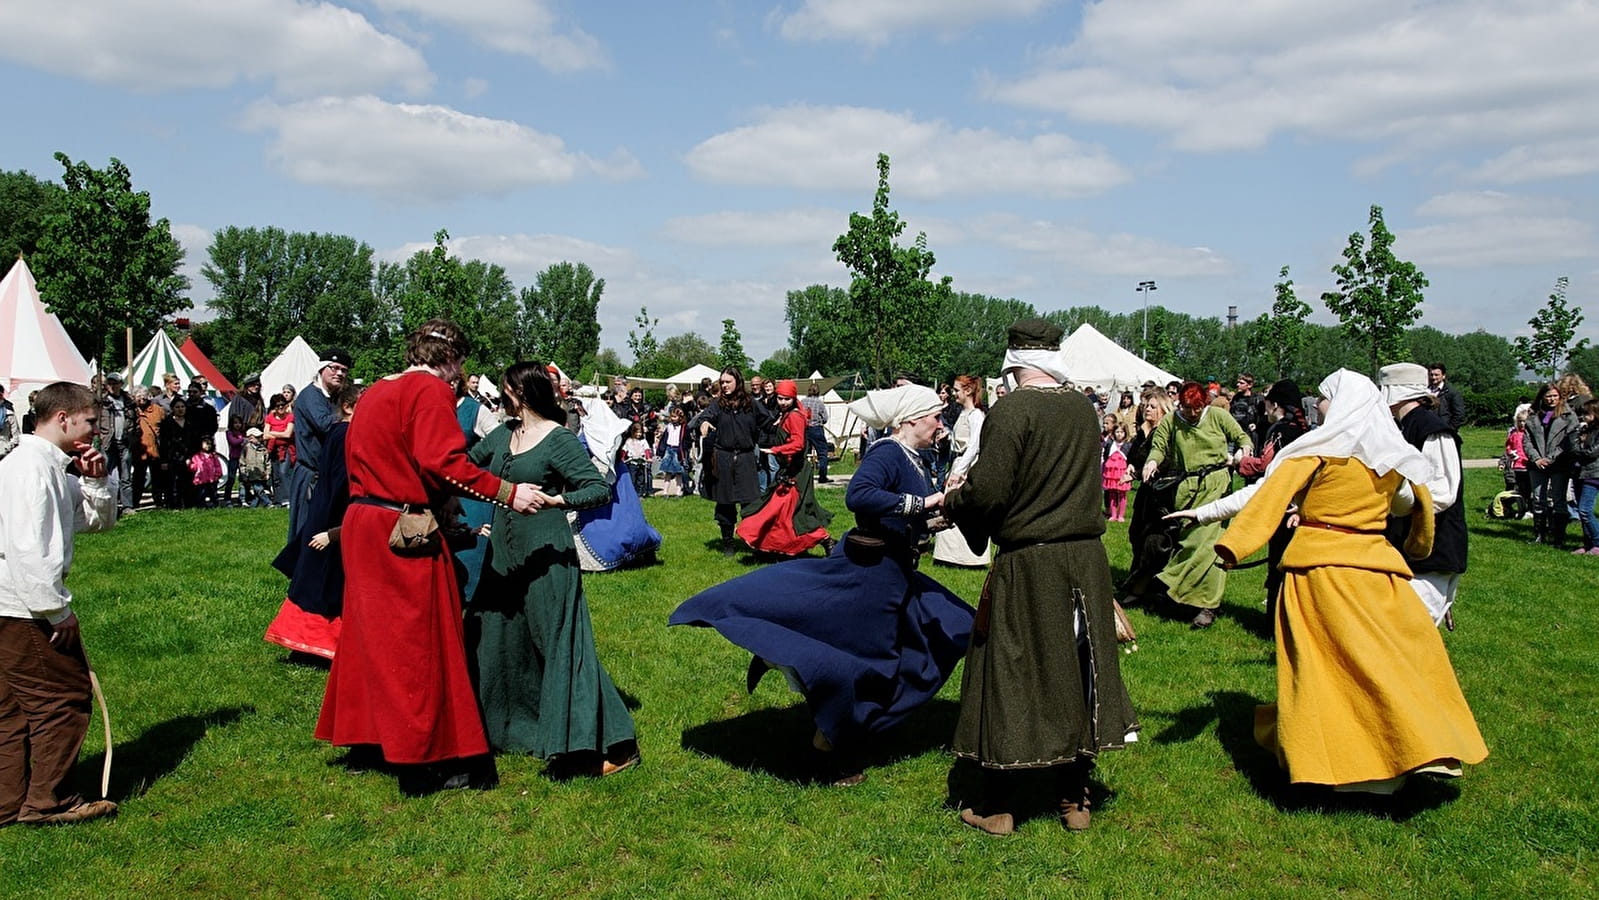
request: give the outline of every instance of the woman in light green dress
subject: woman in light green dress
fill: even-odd
[[[503,397],[513,418],[472,447],[471,460],[503,477],[540,486],[532,515],[510,515],[496,510],[482,577],[467,609],[467,639],[488,739],[496,750],[526,753],[546,760],[553,777],[607,774],[627,768],[639,759],[633,721],[614,683],[598,659],[575,544],[565,509],[599,506],[609,498],[609,488],[576,435],[563,427],[565,416],[544,367],[518,362],[505,373]]]

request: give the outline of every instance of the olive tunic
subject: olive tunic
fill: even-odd
[[[1139,728],[1119,670],[1110,570],[1101,538],[1105,530],[1098,415],[1085,396],[1071,390],[1025,387],[1012,392],[989,413],[981,432],[981,452],[964,485],[945,494],[945,512],[977,546],[991,537],[997,549],[975,623],[963,675],[960,715],[954,740],[954,753],[992,769],[1043,767],[1067,763],[1122,745]]]
[[[475,669],[473,673],[489,742],[495,749],[523,752],[545,759],[572,751],[603,751],[635,737],[633,721],[607,671],[598,660],[574,539],[564,509],[550,508],[525,516],[496,509],[481,580],[467,610],[467,641]],[[510,451],[511,428],[501,426],[471,448],[470,458],[511,482],[538,484],[547,494],[563,496],[568,507],[585,508],[605,503],[610,490],[577,437],[565,428],[554,428],[533,447],[514,455]]]
[[[1269,539],[1295,494],[1303,489],[1302,520],[1283,555],[1284,584],[1276,609],[1277,703],[1257,709],[1256,740],[1276,754],[1294,783],[1348,785],[1387,780],[1443,759],[1475,764],[1488,752],[1457,681],[1441,637],[1409,583],[1410,567],[1383,533],[1391,503],[1404,478],[1395,471],[1381,477],[1357,460],[1308,456],[1280,461],[1216,545],[1216,553],[1229,564],[1248,556]],[[1418,485],[1406,554],[1426,556],[1434,534],[1430,496]]]
[[[1224,462],[1229,456],[1229,443],[1253,449],[1252,439],[1227,411],[1207,405],[1196,423],[1190,423],[1176,413],[1165,416],[1152,433],[1148,457],[1165,473],[1195,471],[1207,465]],[[1213,609],[1219,607],[1225,588],[1225,571],[1214,565],[1213,547],[1223,530],[1221,523],[1198,524],[1185,531],[1173,557],[1156,577],[1165,587],[1172,600],[1192,607]],[[1226,494],[1231,484],[1231,472],[1223,469],[1212,472],[1202,478],[1186,478],[1174,487],[1174,509],[1190,509],[1218,499]]]

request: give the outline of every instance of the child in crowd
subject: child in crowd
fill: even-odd
[[[59,381],[37,391],[31,402],[32,426],[0,464],[0,827],[18,822],[36,825],[68,824],[115,814],[118,806],[110,800],[86,801],[68,785],[90,722],[91,677],[70,592],[65,583],[72,563],[75,532],[108,530],[115,522],[116,498],[107,483],[106,459],[92,444],[99,412],[96,395],[87,387]]]
[[[1115,422],[1110,429],[1110,435],[1104,444],[1104,459],[1102,469],[1102,485],[1104,490],[1107,519],[1114,522],[1125,522],[1127,498],[1131,482],[1131,476],[1127,456],[1128,432],[1125,425]],[[1111,416],[1106,419],[1112,421],[1115,417]]]
[[[199,451],[192,455],[188,461],[188,468],[192,476],[192,482],[197,505],[207,508],[212,508],[218,505],[218,484],[222,477],[222,460],[214,450],[214,438],[206,436],[201,439]]]
[[[631,474],[636,492],[641,497],[647,496],[654,492],[651,483],[651,465],[652,455],[644,434],[644,425],[639,422],[634,422],[630,429],[628,438],[622,446],[622,458]]]
[[[1512,428],[1508,433],[1505,444],[1505,462],[1507,479],[1522,499],[1524,509],[1528,510],[1532,509],[1532,495],[1530,477],[1527,467],[1527,455],[1525,443],[1529,410],[1517,411]]]
[[[270,457],[262,429],[253,427],[247,430],[246,437],[237,465],[240,484],[240,505],[250,507],[267,507],[272,505],[270,486],[272,469]]]
[[[230,417],[225,435],[228,454],[228,468],[226,480],[221,490],[221,506],[235,506],[235,496],[233,490],[236,482],[241,482],[240,494],[242,498],[242,481],[240,475],[240,462],[247,440],[246,425],[245,419]],[[244,506],[244,501],[240,499],[237,505]]]
[[[682,407],[674,405],[668,414],[667,424],[661,429],[660,446],[660,471],[665,480],[665,487],[663,492],[665,496],[681,496],[687,494],[686,472],[682,452],[684,444],[685,418]]]

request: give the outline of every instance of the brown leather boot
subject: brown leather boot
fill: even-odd
[[[1015,829],[1014,816],[1010,813],[998,813],[990,815],[981,815],[971,808],[963,808],[960,812],[960,818],[963,823],[995,836],[1007,836],[1013,834]]]
[[[1090,800],[1085,787],[1079,800],[1075,800],[1063,798],[1060,802],[1060,809],[1061,819],[1064,827],[1071,831],[1082,831],[1089,828],[1091,821]]]
[[[1089,827],[1091,819],[1088,775],[1092,764],[1079,761],[1065,767],[1059,776],[1060,799],[1059,804],[1060,816],[1064,827],[1071,831],[1083,831]]]

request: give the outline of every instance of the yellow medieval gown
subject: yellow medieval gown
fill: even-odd
[[[1488,752],[1460,688],[1441,637],[1408,582],[1411,568],[1382,534],[1392,500],[1405,481],[1397,471],[1380,477],[1357,459],[1304,457],[1284,460],[1267,478],[1215,547],[1224,564],[1232,565],[1266,544],[1297,492],[1305,491],[1300,510],[1304,523],[1296,531],[1281,560],[1285,578],[1276,612],[1277,703],[1258,708],[1255,732],[1259,743],[1275,752],[1292,782],[1340,786],[1389,780],[1424,767],[1480,762]],[[1432,535],[1431,503],[1424,488],[1416,484],[1411,539],[1405,551],[1419,558],[1429,552]]]

